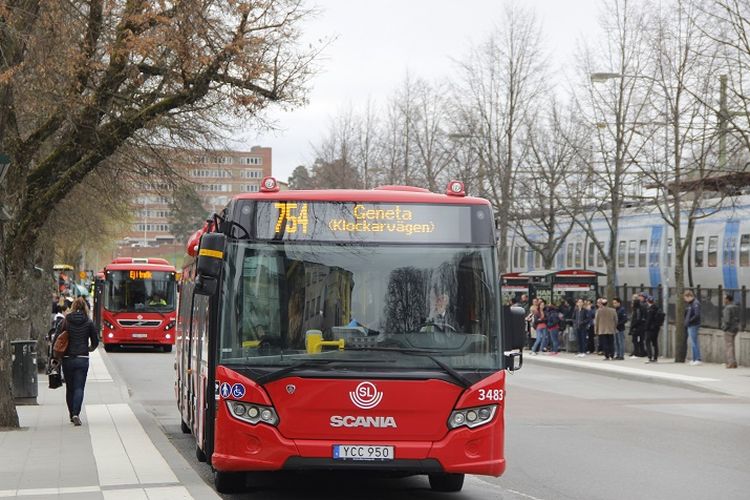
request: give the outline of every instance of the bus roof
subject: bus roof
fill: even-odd
[[[158,258],[131,258],[121,257],[115,259],[103,269],[106,271],[144,270],[168,272],[176,272],[176,268],[170,264],[166,259]]]
[[[67,264],[56,264],[54,265],[53,266],[53,270],[72,270],[75,268],[71,265]]]
[[[370,190],[337,189],[317,190],[292,190],[273,192],[244,193],[236,196],[234,200],[283,201],[325,201],[403,203],[414,203],[452,205],[490,205],[489,201],[482,198],[463,196],[455,196],[433,193],[427,190],[405,186],[384,186]]]

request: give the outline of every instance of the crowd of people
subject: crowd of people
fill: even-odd
[[[596,300],[578,299],[573,306],[564,298],[555,303],[549,303],[540,297],[529,301],[528,294],[523,294],[516,304],[526,310],[528,348],[532,356],[545,352],[549,355],[557,355],[568,334],[576,343],[579,357],[595,354],[602,355],[604,360],[625,360],[626,351],[626,335],[630,335],[632,348],[629,358],[645,358],[645,363],[656,363],[659,358],[659,336],[665,321],[665,314],[652,295],[642,292],[632,296],[630,306],[627,310],[621,298],[615,298],[610,302],[605,297]],[[701,365],[702,361],[698,336],[701,321],[700,314],[700,303],[689,289],[683,296],[686,303],[685,322],[686,334],[690,342],[692,353],[691,365]],[[723,320],[727,350],[727,368],[737,367],[734,352],[734,339],[738,330],[739,316],[730,294],[725,299],[724,316]]]

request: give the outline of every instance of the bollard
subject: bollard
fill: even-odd
[[[37,356],[36,349],[37,341],[33,340],[18,340],[16,341],[11,341],[12,361],[12,378],[14,399],[15,405],[36,405],[38,393],[37,372]]]

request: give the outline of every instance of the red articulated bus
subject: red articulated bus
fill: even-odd
[[[404,475],[425,474],[436,491],[460,491],[466,474],[500,476],[505,469],[504,440],[505,370],[519,369],[524,338],[523,310],[500,307],[494,217],[488,201],[466,196],[462,183],[452,180],[445,194],[434,194],[418,187],[392,186],[368,190],[279,191],[275,179],[263,178],[260,192],[236,196],[223,211],[190,238],[187,251],[193,258],[183,271],[177,330],[176,394],[184,433],[194,433],[198,459],[211,463],[218,492],[244,490],[249,472],[284,470],[355,470]]]
[[[101,324],[101,336],[105,349],[109,352],[119,345],[148,345],[159,346],[166,352],[170,352],[175,342],[176,306],[176,269],[166,259],[156,258],[129,258],[123,257],[114,259],[104,270],[103,288],[97,302]]]

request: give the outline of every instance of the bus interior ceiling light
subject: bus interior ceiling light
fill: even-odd
[[[463,182],[456,180],[452,180],[448,182],[446,189],[446,194],[453,196],[459,196],[463,197],[466,196],[465,187]]]

